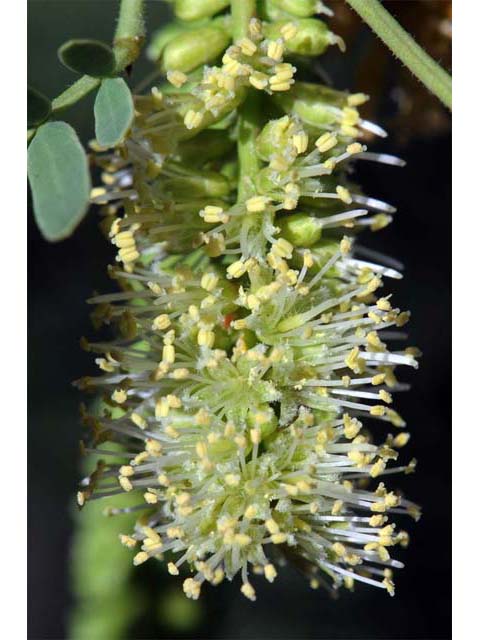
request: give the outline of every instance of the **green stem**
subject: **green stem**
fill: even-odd
[[[239,172],[238,201],[242,202],[254,193],[254,179],[260,168],[258,159],[255,149],[255,140],[259,131],[259,122],[261,111],[260,97],[256,91],[250,90],[244,102],[239,110],[238,156],[239,160]],[[256,0],[232,0],[231,7],[233,26],[233,38],[237,40],[248,35],[248,28],[250,20],[256,13]]]
[[[140,52],[145,34],[143,15],[143,8],[144,0],[121,0],[118,22],[114,38],[113,49],[116,61],[116,72],[120,73],[137,58]],[[99,79],[84,75],[52,101],[52,112],[55,113],[71,106],[97,88],[100,83]]]
[[[248,28],[250,20],[256,13],[256,0],[232,0],[231,5],[231,10],[233,26],[233,36],[234,40],[237,40],[248,35]]]
[[[378,0],[347,0],[348,4],[352,7],[390,49],[428,89],[442,101],[450,110],[452,106],[452,77],[426,53],[382,5]]]

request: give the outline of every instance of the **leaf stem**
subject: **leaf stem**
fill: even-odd
[[[385,44],[431,92],[439,98],[447,107],[452,108],[452,80],[450,75],[426,53],[382,5],[378,0],[347,0],[348,4],[355,10]]]
[[[143,15],[144,0],[121,0],[117,27],[115,33],[113,47],[116,63],[116,70],[118,74],[134,61],[139,55],[145,34]],[[99,86],[100,80],[87,75],[84,75],[52,101],[52,112],[54,113],[70,107]]]
[[[241,202],[251,196],[254,190],[254,179],[259,170],[259,163],[255,148],[255,142],[259,129],[260,104],[258,92],[250,90],[243,104],[239,109],[239,127],[238,140],[239,174],[238,201]],[[233,38],[237,40],[248,35],[248,28],[250,20],[256,13],[256,0],[232,0],[231,6],[233,26]]]

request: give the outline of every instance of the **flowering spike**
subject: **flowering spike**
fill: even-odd
[[[252,18],[241,37],[224,51],[219,64],[188,75],[191,64],[172,63],[172,45],[166,60],[168,84],[135,98],[136,117],[127,139],[113,152],[97,154],[96,163],[102,168],[104,186],[91,194],[102,207],[118,259],[111,271],[120,291],[93,297],[95,323],[113,326],[116,337],[110,342],[86,342],[88,350],[98,355],[99,375],[79,381],[81,388],[104,394],[102,414],[82,416],[92,435],[84,450],[106,458],[83,483],[78,504],[127,491],[138,498],[139,519],[133,533],[121,535],[121,543],[135,550],[134,565],[169,554],[168,571],[173,577],[186,570],[183,589],[187,597],[198,599],[204,582],[214,585],[240,574],[242,593],[250,600],[257,598],[250,574],[261,574],[271,583],[278,574],[272,559],[281,556],[299,559],[313,588],[320,586],[322,572],[337,587],[363,582],[393,593],[392,570],[403,565],[392,557],[392,548],[408,539],[389,522],[390,514],[420,514],[417,506],[387,489],[380,479],[394,471],[412,472],[416,464],[389,466],[410,437],[404,431],[381,442],[382,422],[402,429],[404,421],[391,406],[393,392],[402,388],[393,373],[398,365],[416,366],[417,350],[390,351],[389,343],[409,316],[395,307],[383,282],[402,275],[396,270],[355,256],[355,236],[367,226],[375,230],[388,223],[395,208],[363,194],[347,177],[352,163],[362,158],[400,165],[391,155],[367,153],[361,131],[383,131],[362,120],[357,109],[368,97],[295,81],[295,68],[288,60],[289,52],[305,53],[305,29],[325,36],[331,32],[309,17],[325,7],[317,1],[277,0],[271,5],[294,16],[271,25]],[[175,2],[176,15],[183,20],[206,19],[229,2]],[[269,107],[246,113],[245,108],[259,102],[275,101],[280,116],[268,121]],[[238,136],[238,156],[232,159],[232,142]]]

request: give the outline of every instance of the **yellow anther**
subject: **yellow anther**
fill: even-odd
[[[384,383],[385,379],[385,374],[377,374],[372,377],[372,385],[376,386]]]
[[[153,320],[152,327],[154,330],[158,330],[162,331],[168,328],[171,324],[170,317],[166,314],[160,314]]]
[[[250,36],[257,39],[261,37],[262,35],[262,22],[256,18],[252,18],[249,23],[248,29]]]
[[[207,291],[212,292],[216,287],[218,283],[219,279],[216,274],[209,272],[211,273],[206,273],[202,276],[201,281],[201,287]]]
[[[360,153],[364,151],[364,146],[357,142],[351,144],[347,146],[347,152],[352,155]]]
[[[167,487],[169,486],[170,482],[166,474],[161,474],[157,476],[157,480],[160,486]]]
[[[145,501],[149,504],[156,504],[158,501],[158,497],[155,493],[148,491],[143,494]]]
[[[135,472],[133,467],[130,465],[124,465],[120,467],[119,471],[120,475],[125,477],[129,477],[133,476]]]
[[[177,409],[181,407],[182,405],[181,399],[172,394],[168,394],[166,399],[170,408]]]
[[[275,41],[271,41],[268,43],[267,52],[268,57],[276,61],[280,61],[283,58],[284,48],[283,44],[280,39]]]
[[[266,207],[270,200],[270,199],[264,196],[254,196],[245,201],[246,207],[248,212],[252,213],[261,212],[265,211]]]
[[[180,368],[176,369],[172,372],[171,377],[176,380],[182,380],[188,378],[190,374],[188,369],[184,368]]]
[[[147,421],[139,414],[135,412],[131,414],[130,418],[133,423],[138,427],[141,429],[145,429],[147,426]]]
[[[274,581],[277,576],[277,572],[273,564],[266,564],[264,568],[265,578],[271,583]]]
[[[193,110],[188,110],[184,118],[184,124],[187,129],[191,130],[199,127],[201,123],[203,118],[202,114]]]
[[[203,218],[205,222],[209,223],[226,223],[229,221],[229,217],[220,206],[208,205],[198,213]]]
[[[169,562],[167,566],[168,572],[169,574],[174,576],[179,575],[179,571],[175,564],[173,562]]]
[[[340,243],[340,250],[343,255],[346,255],[351,251],[352,243],[351,239],[345,236],[346,237],[343,237]]]
[[[352,197],[348,189],[340,185],[339,184],[336,188],[336,192],[338,196],[341,201],[347,204],[351,204],[352,202]]]
[[[324,153],[330,150],[337,145],[338,141],[336,137],[333,133],[327,132],[323,134],[316,140],[315,145],[320,152]]]
[[[168,425],[166,426],[165,426],[164,430],[167,435],[172,438],[175,439],[179,437],[179,433],[172,425]]]
[[[281,27],[280,32],[284,40],[287,41],[295,37],[298,31],[297,27],[294,23],[290,22],[285,24]]]
[[[410,434],[406,432],[403,432],[399,434],[393,439],[393,446],[398,448],[402,447],[406,445],[410,439]]]
[[[386,464],[384,460],[380,459],[377,462],[372,465],[370,472],[370,476],[373,478],[378,477],[385,470]]]
[[[263,90],[268,86],[269,80],[268,76],[261,72],[256,71],[249,76],[249,81],[252,86],[258,90]]]
[[[259,428],[255,428],[250,430],[250,437],[253,444],[259,444],[261,441],[261,431]]]
[[[227,277],[232,278],[238,278],[242,276],[246,271],[246,264],[240,260],[238,260],[230,265],[227,269]]]
[[[119,537],[121,544],[125,546],[130,549],[134,548],[137,544],[136,540],[130,536],[122,534],[120,534]]]
[[[332,545],[332,549],[335,553],[337,556],[342,557],[346,554],[346,550],[345,546],[341,543],[337,542]]]
[[[122,488],[125,492],[129,492],[133,489],[133,485],[132,484],[128,478],[124,476],[120,476],[119,479],[119,483]]]
[[[162,397],[156,402],[155,407],[155,417],[158,419],[163,418],[168,416],[170,407],[168,401],[166,397]]]
[[[162,356],[163,363],[164,362],[168,364],[173,364],[175,361],[175,349],[173,345],[170,344],[163,347]]]
[[[360,119],[359,114],[356,108],[350,107],[345,107],[342,112],[342,125],[348,126],[352,126],[357,125]]]
[[[248,546],[251,542],[252,541],[251,537],[246,534],[241,533],[237,533],[234,537],[234,539],[235,543],[241,547],[243,547]]]
[[[251,56],[256,52],[257,48],[257,47],[253,41],[246,37],[245,37],[236,42],[238,43],[237,44],[240,48],[243,54],[250,57]]]
[[[201,586],[198,581],[192,578],[187,578],[183,583],[183,590],[186,596],[194,600],[197,600],[200,594]]]
[[[371,416],[380,417],[385,415],[386,409],[383,405],[376,405],[371,407],[369,412]]]
[[[126,400],[127,398],[127,394],[125,390],[121,389],[118,389],[113,392],[111,397],[113,401],[119,404],[123,404]]]
[[[256,601],[256,594],[254,589],[250,583],[247,582],[242,585],[241,590],[242,594],[247,598],[252,601]]]
[[[265,521],[265,525],[267,529],[270,534],[275,534],[280,532],[280,530],[279,526],[276,521],[272,518],[270,518]]]
[[[215,333],[211,330],[203,329],[199,329],[197,336],[197,342],[199,346],[204,346],[209,348],[213,347],[215,340]]]
[[[188,78],[183,72],[177,70],[173,71],[167,71],[167,80],[174,86],[178,88],[182,86],[187,82]]]
[[[356,437],[360,431],[362,427],[362,423],[355,418],[351,418],[348,414],[344,414],[343,417],[344,431],[345,435],[348,439],[352,439]]]
[[[386,517],[379,514],[377,515],[371,516],[369,520],[369,525],[372,527],[380,527],[385,521]]]
[[[347,101],[347,102],[350,107],[354,107],[359,106],[365,103],[369,98],[369,96],[363,93],[356,93],[348,96]]]
[[[285,533],[277,533],[271,535],[271,540],[273,544],[282,544],[286,542],[287,538],[287,534]]]
[[[380,399],[386,403],[388,404],[392,403],[393,399],[391,394],[384,390],[380,390],[379,393]]]
[[[244,514],[245,518],[250,520],[256,517],[257,513],[257,507],[254,505],[249,505],[245,510]]]
[[[136,566],[140,565],[148,560],[150,556],[146,552],[142,551],[134,555],[133,564]]]
[[[291,259],[293,250],[293,245],[284,238],[278,238],[272,245],[271,252],[276,256],[280,258],[284,258]]]
[[[343,503],[344,504],[342,500],[336,500],[333,505],[331,511],[332,515],[339,515],[342,511],[343,507]]]
[[[225,481],[228,486],[233,486],[231,487],[238,486],[240,483],[240,479],[241,479],[239,475],[230,473],[225,475]]]

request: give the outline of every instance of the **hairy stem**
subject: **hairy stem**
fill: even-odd
[[[348,4],[353,8],[387,46],[429,90],[441,100],[450,110],[452,106],[452,77],[426,53],[382,5],[378,0],[347,0]]]
[[[137,58],[140,52],[145,33],[143,17],[144,0],[121,0],[118,23],[114,38],[114,51],[116,62],[116,71],[120,72]],[[100,83],[99,79],[84,75],[52,101],[52,113],[58,112],[71,106],[97,88]]]
[[[260,105],[258,92],[250,90],[243,104],[239,110],[239,128],[238,141],[239,175],[238,200],[240,202],[248,198],[254,191],[254,179],[259,169],[259,164],[255,149],[255,140],[258,134],[259,128]],[[232,0],[231,8],[233,23],[233,35],[235,40],[247,36],[250,19],[255,15],[256,5],[256,0]]]

